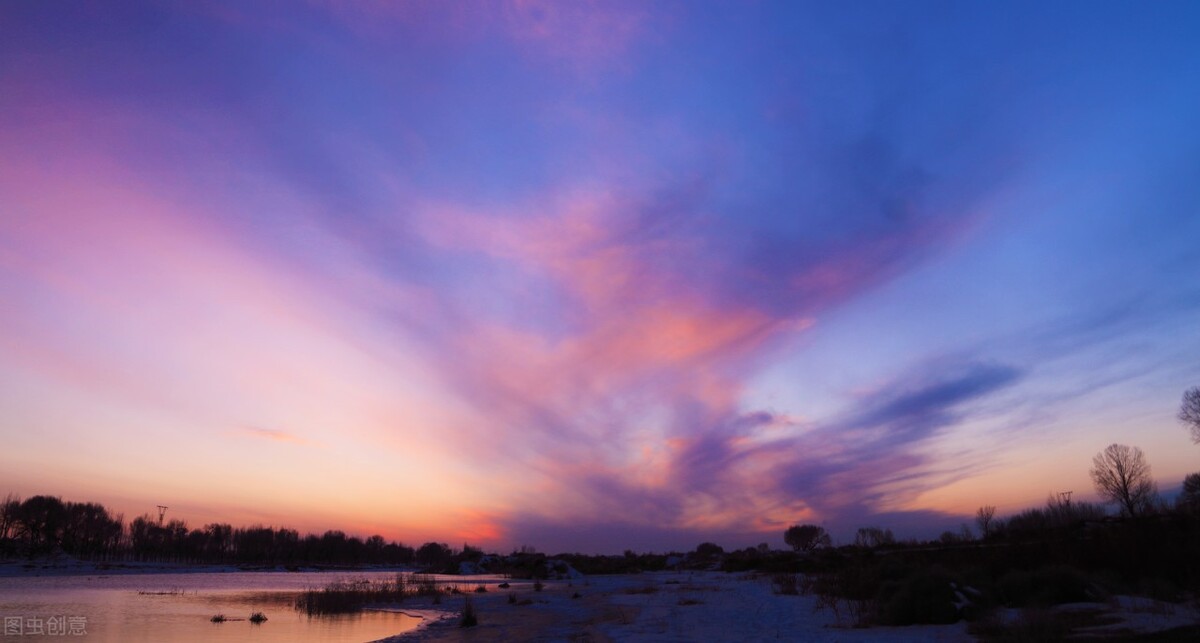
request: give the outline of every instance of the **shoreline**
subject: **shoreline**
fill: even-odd
[[[110,562],[83,561],[69,558],[25,559],[0,561],[0,578],[106,575],[163,574],[262,573],[386,572],[405,573],[421,573],[419,568],[397,566],[293,565],[215,564],[195,563],[171,563],[130,561]]]

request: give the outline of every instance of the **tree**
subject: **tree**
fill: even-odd
[[[25,500],[20,507],[20,522],[23,527],[22,532],[26,539],[30,553],[47,553],[60,546],[63,527],[66,521],[66,507],[59,497],[48,496],[35,496]]]
[[[976,515],[976,520],[981,532],[981,538],[985,539],[990,535],[992,523],[995,515],[996,510],[995,506],[988,505],[979,508]]]
[[[4,541],[15,538],[19,524],[20,516],[20,510],[22,502],[20,498],[10,493],[6,497],[3,502],[0,502],[0,541]]]
[[[1117,504],[1125,515],[1138,516],[1150,509],[1157,494],[1156,486],[1150,475],[1150,467],[1146,462],[1142,451],[1138,448],[1114,443],[1095,456],[1090,474],[1096,489],[1106,501]]]
[[[415,555],[416,561],[420,564],[430,568],[437,567],[443,567],[448,563],[452,556],[452,552],[449,546],[444,543],[428,542],[416,550]]]
[[[1189,428],[1193,442],[1200,444],[1200,387],[1194,387],[1184,392],[1182,399],[1181,405],[1177,418]]]
[[[895,539],[893,532],[889,529],[883,529],[876,527],[864,527],[857,530],[855,538],[855,545],[860,547],[871,548],[895,544]]]
[[[1200,473],[1192,473],[1185,476],[1182,487],[1182,493],[1176,498],[1177,506],[1183,509],[1194,511],[1200,511]]]
[[[819,547],[831,545],[831,540],[824,528],[816,525],[806,524],[798,526],[794,525],[786,530],[784,536],[785,543],[792,547],[796,551],[811,551]]]

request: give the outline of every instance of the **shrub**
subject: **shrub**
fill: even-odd
[[[1009,607],[1039,606],[1044,607],[1066,603],[1087,601],[1095,598],[1095,592],[1085,575],[1077,569],[1062,564],[1031,571],[1012,571],[1005,574],[997,581],[996,589],[999,600]]]
[[[476,626],[478,623],[476,612],[473,602],[469,596],[468,596],[465,601],[459,624],[463,628]]]
[[[936,624],[947,624],[956,622],[959,617],[955,592],[948,574],[937,568],[926,570],[920,570],[901,581],[893,581],[885,584],[882,590],[879,617],[883,623],[893,625]]]
[[[254,624],[260,624],[267,621],[268,619],[264,613],[260,611],[251,614],[248,620]]]
[[[878,566],[856,561],[829,572],[818,574],[811,584],[811,591],[818,596],[817,609],[827,608],[834,612],[835,617],[840,623],[845,615],[849,625],[858,627],[865,626],[875,619],[878,608],[877,598],[881,584],[880,570]]]

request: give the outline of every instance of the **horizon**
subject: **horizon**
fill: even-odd
[[[473,4],[387,3],[4,3],[0,14],[0,376],[0,490],[101,503],[131,519],[162,505],[194,527],[213,522],[385,536],[388,540],[560,552],[689,551],[704,541],[735,549],[780,541],[788,525],[818,523],[843,543],[860,527],[892,528],[898,537],[928,538],[966,522],[985,504],[1008,516],[1062,491],[1095,502],[1090,459],[1112,442],[1141,447],[1165,497],[1200,466],[1200,448],[1176,418],[1183,392],[1200,384],[1200,183],[1194,180],[1200,157],[1200,5],[859,3],[573,3],[498,1]]]
[[[618,556],[629,553],[652,555],[684,554],[695,551],[705,545],[718,545],[726,554],[748,549],[759,549],[765,544],[770,551],[780,552],[795,548],[787,542],[786,534],[781,532],[777,536],[783,547],[770,538],[754,544],[733,544],[703,540],[690,547],[669,547],[664,549],[638,550],[627,547],[621,548],[617,542],[608,543],[615,549],[604,551],[594,549],[587,551],[564,549],[544,549],[531,542],[509,547],[501,546],[482,547],[465,541],[459,547],[455,543],[443,541],[416,541],[397,538],[383,538],[386,543],[419,550],[423,545],[439,544],[445,546],[455,555],[464,554],[469,547],[486,555],[523,554],[606,556]],[[169,506],[156,506],[155,510],[162,510],[162,517],[157,519],[154,512],[144,512],[134,515],[115,510],[101,502],[107,514],[104,518],[120,525],[122,544],[101,555],[114,555],[123,547],[133,547],[128,540],[132,522],[139,519],[161,527],[181,523],[190,532],[206,532],[211,525],[222,525],[236,530],[253,530],[263,528],[279,531],[295,531],[299,538],[320,537],[329,533],[340,533],[343,537],[355,539],[362,543],[381,534],[348,531],[334,527],[310,531],[296,529],[289,524],[233,523],[226,520],[218,520],[194,523],[183,517],[172,516]],[[987,521],[1002,531],[1006,531],[1010,522],[1026,519],[1018,530],[1034,531],[1037,520],[1028,520],[1030,512],[1057,511],[1062,507],[1073,508],[1075,519],[1084,522],[1095,519],[1090,510],[1099,509],[1102,516],[1124,520],[1137,519],[1126,515],[1118,509],[1115,513],[1109,509],[1112,502],[1076,499],[1051,495],[1041,506],[1033,505],[1011,514],[990,514]],[[886,528],[890,545],[932,544],[945,541],[947,533],[954,539],[965,538],[967,542],[983,541],[985,534],[979,533],[980,526],[978,517],[963,515],[959,524],[946,523],[944,531],[936,536],[928,528],[921,532],[931,534],[923,537],[908,533],[893,533],[892,528]],[[823,526],[807,524],[808,527],[820,527],[823,534],[830,538],[823,546],[828,548],[859,547],[856,537],[861,534],[836,534],[825,531]],[[21,503],[35,497],[53,497],[65,505],[96,503],[94,500],[37,494],[24,497],[8,492],[3,500]],[[1152,500],[1165,502],[1161,507],[1149,506],[1150,515],[1171,515],[1171,505],[1179,492],[1156,496]],[[997,536],[994,528],[991,536]],[[962,543],[961,539],[951,543]],[[789,525],[794,528],[800,525]]]

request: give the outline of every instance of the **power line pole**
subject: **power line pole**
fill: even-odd
[[[159,519],[158,520],[159,525],[161,528],[165,514],[168,507],[161,505],[157,505]]]

